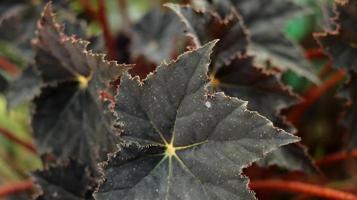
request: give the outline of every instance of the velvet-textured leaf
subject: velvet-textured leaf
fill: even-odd
[[[30,64],[33,60],[34,52],[31,47],[31,39],[35,36],[36,24],[39,17],[40,17],[41,11],[44,6],[46,1],[12,0],[5,0],[0,2],[0,44],[4,47],[8,48],[16,52],[15,58],[12,58],[15,63],[26,66]],[[66,3],[62,0],[60,1],[53,1],[56,10],[60,11],[60,21],[66,24],[66,33],[78,35],[87,39],[87,35],[79,28],[86,25],[80,20],[75,18],[75,14],[71,11],[64,7],[61,3]]]
[[[341,68],[341,67],[353,70],[357,72],[357,21],[357,5],[356,1],[352,0],[347,0],[345,1],[335,1],[335,9],[337,17],[335,21],[337,24],[337,29],[333,31],[322,33],[315,34],[315,37],[320,44],[329,55],[331,56],[334,67]]]
[[[107,111],[106,106],[98,97],[100,92],[104,91],[112,95],[113,90],[109,88],[110,81],[115,80],[127,69],[127,66],[119,65],[115,62],[109,62],[104,60],[104,55],[94,54],[86,50],[87,42],[68,37],[62,32],[59,25],[55,23],[50,5],[47,5],[38,24],[38,36],[34,43],[36,51],[36,65],[44,82],[48,86],[42,89],[41,95],[34,100],[35,106],[35,111],[33,115],[32,124],[34,135],[38,148],[40,154],[53,154],[60,159],[65,159],[69,157],[78,160],[95,168],[97,162],[106,158],[106,153],[115,147],[115,136],[113,133],[111,119],[112,115]]]
[[[205,43],[214,39],[220,39],[213,53],[212,58],[212,62],[215,68],[219,68],[221,66],[225,63],[229,63],[235,56],[239,52],[245,51],[247,47],[248,41],[247,35],[241,21],[238,16],[232,14],[228,16],[224,19],[222,19],[216,14],[212,12],[207,12],[203,11],[195,10],[188,6],[182,6],[175,4],[166,4],[166,6],[173,10],[185,25],[186,28],[184,32],[190,37],[191,37],[197,46],[201,46],[202,43]]]
[[[93,199],[91,195],[93,191],[93,187],[95,186],[94,180],[90,173],[88,169],[85,165],[81,165],[74,161],[70,161],[63,164],[52,166],[48,169],[35,171],[32,174],[36,182],[39,186],[40,191],[37,200],[84,200],[84,199],[88,200]]]
[[[318,83],[319,79],[314,74],[312,66],[305,58],[300,46],[286,38],[282,32],[283,25],[289,18],[298,14],[302,14],[306,11],[289,0],[213,0],[212,3],[213,7],[221,14],[226,15],[231,12],[232,9],[241,16],[250,33],[250,38],[251,42],[248,48],[248,52],[256,56],[255,62],[261,66],[265,66],[268,60],[275,66],[285,71],[289,69],[313,82]]]
[[[21,103],[25,102],[30,101],[37,95],[40,93],[40,89],[42,86],[42,80],[39,74],[36,70],[31,64],[30,66],[26,68],[18,78],[10,83],[8,88],[6,92],[6,97],[7,105],[8,109],[10,109]]]
[[[254,67],[253,62],[251,57],[243,56],[238,56],[230,64],[223,67],[214,74],[210,74],[211,80],[211,84],[215,91],[221,91],[230,96],[239,98],[248,102],[248,109],[256,111],[271,120],[275,126],[282,128],[285,130],[295,131],[293,127],[285,122],[280,115],[280,111],[293,105],[299,102],[299,98],[283,85],[274,74],[270,74]],[[302,146],[297,144],[290,144],[271,153],[259,163],[264,166],[275,165],[273,164],[292,170],[297,170],[309,172],[315,172],[316,169],[311,160]]]
[[[178,60],[167,65],[160,65],[155,72],[142,82],[127,75],[123,77],[116,100],[117,104],[115,108],[119,122],[122,123],[123,132],[121,136],[123,140],[122,150],[112,157],[104,168],[105,180],[94,197],[99,200],[122,199],[195,199],[255,199],[253,193],[247,187],[248,179],[241,174],[242,168],[261,158],[265,154],[283,145],[297,141],[297,138],[279,129],[273,127],[271,122],[257,113],[246,110],[246,102],[226,96],[222,93],[209,93],[206,89],[209,57],[215,42],[211,42],[194,51],[188,52],[180,56]]]
[[[159,9],[152,9],[145,15],[143,17],[138,23],[134,25],[133,32],[133,38],[131,48],[134,57],[139,57],[137,56],[143,55],[149,60],[153,62],[158,63],[165,59],[170,59],[171,55],[175,52],[175,39],[179,35],[181,23],[177,19],[172,13]]]
[[[185,23],[188,35],[191,36],[198,45],[207,42],[216,38],[220,39],[214,52],[209,74],[214,91],[223,91],[229,96],[236,97],[248,101],[248,109],[256,111],[268,118],[277,126],[286,130],[293,129],[283,121],[279,115],[281,109],[286,108],[298,102],[298,98],[282,85],[276,76],[272,74],[268,74],[253,66],[253,62],[251,57],[243,56],[237,57],[238,52],[243,52],[246,48],[248,43],[244,29],[239,22],[239,18],[234,15],[229,16],[223,21],[218,16],[213,13],[198,11],[186,6],[181,6],[173,4],[167,4],[181,19]],[[290,147],[283,147],[270,154],[267,159],[263,159],[262,164],[275,164],[293,170],[304,170],[310,172],[315,171],[310,159],[306,154],[303,148],[296,144],[291,144]]]

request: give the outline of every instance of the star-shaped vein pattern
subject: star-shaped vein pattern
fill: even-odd
[[[116,97],[117,104],[115,108],[117,118],[123,129],[121,150],[114,154],[103,167],[104,181],[95,195],[95,199],[196,199],[255,199],[254,194],[247,187],[248,179],[241,175],[241,169],[261,158],[267,153],[283,145],[297,141],[297,138],[273,126],[271,122],[257,113],[246,110],[246,102],[235,98],[230,98],[221,93],[209,93],[206,89],[208,81],[207,72],[210,61],[209,57],[215,42],[211,42],[198,49],[181,55],[178,60],[166,65],[159,66],[155,72],[149,76],[142,82],[137,78],[133,78],[128,75],[124,75]]]
[[[106,105],[99,98],[99,93],[104,91],[113,96],[115,91],[109,86],[110,82],[118,78],[129,67],[124,65],[119,65],[113,61],[106,61],[103,54],[95,54],[86,49],[88,42],[64,34],[63,27],[56,23],[52,9],[50,4],[47,4],[38,23],[37,37],[34,41],[36,66],[44,83],[41,93],[34,101],[35,107],[32,120],[32,125],[36,144],[41,155],[48,154],[52,154],[58,159],[66,159],[70,158],[77,159],[81,162],[91,166],[91,169],[95,169],[98,161],[105,160],[108,152],[115,149],[116,137],[112,128],[112,114],[106,109]]]

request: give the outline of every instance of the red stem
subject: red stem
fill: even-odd
[[[324,78],[332,69],[332,64],[331,62],[327,62],[323,67],[320,72],[319,75],[320,78]]]
[[[325,58],[326,56],[321,48],[310,48],[312,49],[307,49],[305,52],[305,56],[306,58],[312,60],[310,59],[321,58]]]
[[[316,164],[320,166],[326,165],[337,162],[348,159],[357,158],[357,149],[352,149],[354,150],[346,151],[348,150],[338,152],[328,155],[327,156],[320,159],[316,161]]]
[[[19,138],[14,135],[13,133],[6,129],[2,127],[0,127],[0,134],[3,135],[3,136],[11,141],[20,145],[28,150],[33,153],[36,154],[36,150],[34,146],[32,144],[22,140],[22,139]]]
[[[104,37],[106,44],[106,48],[107,46],[108,53],[111,59],[115,59],[117,54],[116,47],[116,42],[114,37],[113,37],[109,27],[108,21],[106,17],[106,11],[105,4],[104,0],[98,0],[98,15],[97,19],[99,20],[99,24],[102,26]]]
[[[287,117],[290,122],[297,126],[302,116],[309,107],[315,102],[325,93],[335,86],[341,81],[345,78],[346,72],[345,70],[339,70],[335,73],[327,80],[321,85],[313,87],[307,92],[304,96],[305,101],[299,105],[296,106],[289,112]]]
[[[14,76],[18,75],[20,72],[20,71],[17,66],[13,64],[5,58],[4,57],[0,57],[0,68],[2,69],[11,75]]]
[[[4,197],[17,193],[26,191],[32,189],[33,185],[32,181],[29,180],[27,181],[12,183],[11,183],[4,185],[0,186],[0,197]]]
[[[275,180],[255,180],[250,182],[250,188],[254,190],[260,190],[264,189],[271,190],[286,191],[301,194],[301,193],[329,199],[342,200],[357,200],[357,196],[356,196],[352,194],[333,189],[319,186],[307,183],[299,182],[295,181]]]

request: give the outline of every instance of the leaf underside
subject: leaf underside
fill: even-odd
[[[222,93],[210,93],[205,89],[208,82],[207,75],[210,55],[215,42],[211,42],[196,50],[186,53],[180,56],[178,60],[167,65],[159,66],[155,72],[142,82],[137,78],[132,78],[128,75],[123,76],[117,97],[115,111],[123,129],[121,150],[110,159],[103,169],[105,180],[95,195],[95,199],[196,199],[255,199],[253,192],[247,188],[248,179],[241,174],[243,168],[280,146],[297,141],[297,138],[273,127],[271,122],[257,113],[246,110],[246,102],[226,96]]]

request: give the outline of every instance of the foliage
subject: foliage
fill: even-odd
[[[312,196],[335,199],[357,199],[354,160],[357,157],[357,134],[356,49],[357,0],[336,0],[333,5],[326,1],[298,3],[291,0],[222,0],[142,1],[64,0],[11,1],[5,0],[0,3],[0,91],[2,95],[0,103],[0,156],[0,197],[11,199],[69,199],[73,200],[142,199],[306,199]],[[310,26],[303,30],[295,30],[294,23],[306,23]],[[325,19],[331,14],[336,16],[331,21]],[[299,33],[293,38],[292,28]],[[7,183],[15,180],[25,180],[18,183]],[[288,190],[296,195],[284,195]]]

